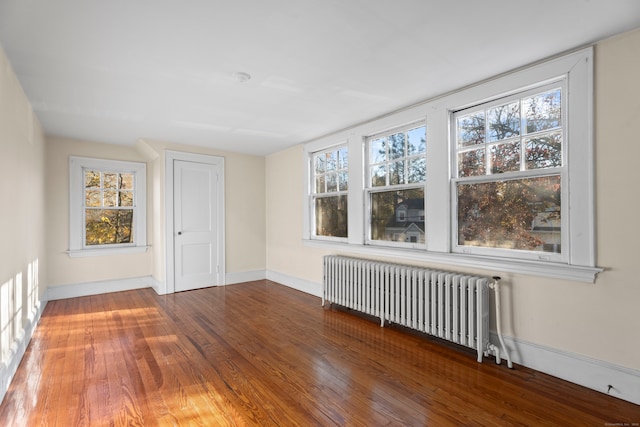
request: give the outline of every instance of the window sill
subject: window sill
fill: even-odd
[[[503,273],[513,273],[560,279],[590,283],[594,283],[598,273],[603,272],[602,268],[596,267],[574,266],[561,263],[528,260],[498,259],[492,257],[454,253],[443,253],[429,252],[422,250],[390,248],[375,246],[356,245],[350,244],[303,239],[304,246],[319,248],[364,256],[378,256],[396,258],[401,262],[406,261],[424,261],[460,267],[476,268],[491,271],[487,275],[493,276]]]
[[[150,246],[136,246],[132,247],[109,248],[91,249],[86,249],[72,250],[66,251],[70,258],[89,257],[97,256],[118,255],[129,254],[142,253],[146,252]]]

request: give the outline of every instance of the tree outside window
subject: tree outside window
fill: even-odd
[[[562,169],[563,165],[562,88],[554,87],[543,91],[517,96],[506,102],[494,103],[461,111],[455,114],[455,138],[457,157],[456,197],[457,201],[457,244],[461,246],[474,246],[494,248],[553,252],[561,253],[561,207]]]
[[[314,236],[346,238],[348,234],[348,205],[347,201],[348,181],[348,150],[346,146],[342,146],[325,151],[313,153],[312,157],[313,175],[313,189],[311,197],[313,209],[315,215],[314,228]]]

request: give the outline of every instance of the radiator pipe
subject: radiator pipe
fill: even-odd
[[[498,336],[502,349],[507,360],[507,364],[508,368],[512,369],[513,365],[504,341],[503,338],[501,328],[501,317],[500,294],[500,289],[499,282],[502,278],[498,276],[494,276],[493,279],[494,281],[488,286],[494,290],[495,303],[496,315],[496,327]],[[496,349],[496,353],[497,355],[496,359],[497,363],[501,363],[500,362],[499,350]]]

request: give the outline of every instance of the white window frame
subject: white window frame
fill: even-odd
[[[593,118],[593,48],[589,47],[503,75],[389,114],[310,142],[304,145],[304,203],[303,240],[305,245],[337,252],[448,265],[453,269],[461,267],[485,270],[490,274],[516,273],[592,283],[601,269],[595,265],[595,220]],[[505,257],[476,253],[454,252],[452,243],[453,217],[452,178],[451,117],[454,112],[559,80],[566,80],[566,92],[562,97],[568,100],[563,113],[566,117],[564,152],[567,178],[563,184],[567,192],[562,201],[563,209],[567,208],[566,238],[562,240],[569,248],[562,260],[532,259]],[[365,196],[366,181],[365,140],[367,136],[419,119],[426,120],[428,146],[425,215],[426,250],[366,245]],[[331,145],[331,141],[346,140],[349,146],[349,236],[347,243],[328,242],[311,239],[309,229],[309,153]]]
[[[402,132],[406,135],[409,131],[426,125],[424,120],[419,120],[408,123],[380,132],[375,133],[364,138],[365,172],[364,200],[365,202],[364,217],[365,229],[365,244],[373,246],[384,246],[400,248],[420,249],[424,249],[426,243],[375,240],[371,238],[372,233],[371,218],[371,198],[374,193],[408,190],[420,188],[426,193],[426,179],[422,182],[398,184],[389,184],[389,175],[388,166],[394,162],[387,158],[384,163],[387,168],[386,178],[387,184],[379,186],[373,186],[371,182],[371,169],[372,165],[370,157],[370,142],[380,138],[389,136],[397,133]],[[421,156],[403,156],[403,159],[417,158]],[[426,226],[426,217],[425,220],[425,242],[427,241]],[[405,144],[408,144],[408,138],[405,138]],[[427,146],[425,149],[428,150],[428,142],[426,142]],[[426,159],[426,151],[424,156]]]
[[[69,249],[67,253],[71,257],[97,256],[102,255],[140,253],[147,250],[146,225],[146,163],[91,158],[71,156],[69,160],[70,179],[69,196]],[[87,246],[84,241],[84,199],[85,195],[84,180],[84,169],[125,173],[131,173],[135,174],[133,187],[134,199],[133,230],[133,243],[129,244]]]
[[[486,101],[481,104],[464,110],[451,112],[451,134],[450,138],[451,148],[451,199],[452,203],[451,228],[451,236],[452,252],[471,254],[485,255],[500,258],[509,258],[539,260],[559,262],[568,262],[569,247],[571,243],[568,230],[569,207],[563,202],[568,200],[569,192],[568,178],[565,152],[567,148],[567,117],[564,113],[567,109],[567,86],[566,77],[555,81],[519,92],[507,97],[500,97],[491,101]],[[458,156],[455,123],[457,116],[466,110],[470,112],[477,111],[512,102],[556,88],[561,88],[561,109],[562,113],[560,130],[562,134],[562,166],[544,169],[524,170],[525,160],[522,156],[520,160],[522,170],[501,173],[497,176],[489,171],[484,175],[465,177],[458,177]],[[560,176],[562,185],[561,190],[561,211],[562,225],[561,229],[562,253],[556,253],[474,246],[459,245],[457,239],[458,220],[457,209],[457,184],[461,183],[465,184],[495,182],[501,180],[518,180],[528,178],[544,177],[545,176]],[[485,167],[489,170],[490,164],[488,153],[488,147],[501,143],[501,141],[485,142]],[[515,139],[524,139],[521,121],[521,134]]]
[[[349,228],[347,223],[347,237],[342,237],[318,235],[316,231],[315,199],[323,197],[347,196],[347,212],[349,208],[348,191],[339,190],[335,192],[327,192],[317,193],[316,190],[314,157],[319,154],[340,150],[342,148],[347,148],[347,155],[350,156],[348,143],[343,142],[310,152],[308,155],[308,169],[309,177],[308,204],[309,216],[310,238],[320,240],[339,242],[348,242]],[[348,188],[351,188],[349,183]],[[350,216],[348,212],[348,217]]]

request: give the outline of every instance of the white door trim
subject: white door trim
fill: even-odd
[[[175,280],[174,251],[175,247],[174,236],[174,160],[179,160],[210,164],[216,163],[220,165],[220,175],[218,181],[219,188],[218,194],[220,199],[217,205],[219,211],[217,216],[218,220],[219,239],[217,243],[218,247],[218,253],[220,257],[220,267],[218,271],[217,283],[220,285],[225,285],[225,219],[224,215],[225,209],[224,203],[225,199],[224,192],[225,187],[224,176],[224,157],[192,153],[181,152],[165,150],[165,259],[166,293],[175,293]]]

